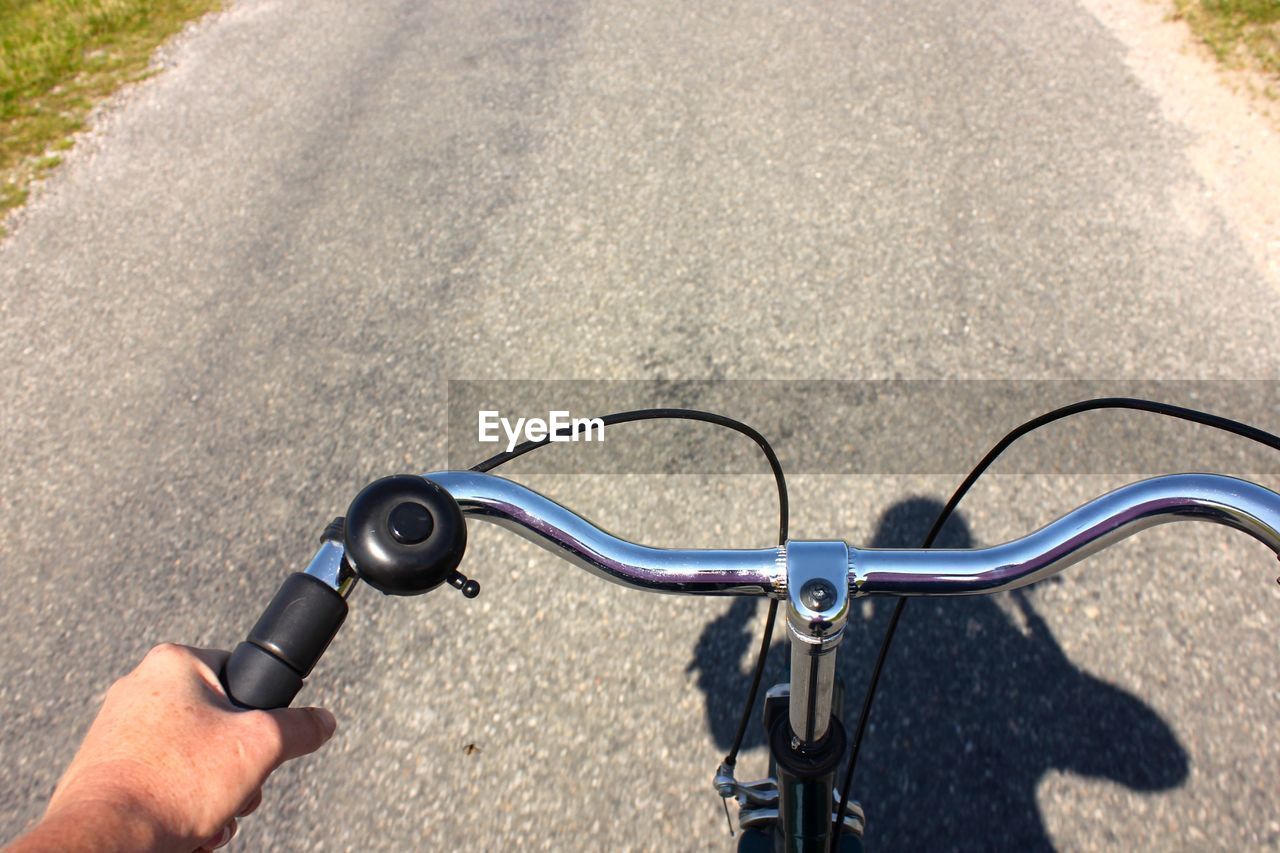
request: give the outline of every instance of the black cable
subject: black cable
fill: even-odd
[[[789,503],[784,474],[776,453],[763,435],[749,425],[726,416],[698,410],[670,408],[660,408],[629,411],[607,415],[600,419],[606,425],[661,419],[689,420],[708,423],[735,431],[750,438],[763,451],[774,477],[779,499],[779,544],[784,545],[788,539],[789,516]],[[778,601],[771,598],[768,608],[764,633],[756,661],[753,677],[732,746],[724,761],[729,767],[735,765],[758,693],[766,662],[777,614]],[[498,454],[473,466],[472,471],[487,472],[551,442],[552,435],[542,439],[527,441],[509,451]],[[557,431],[554,435],[571,435],[590,427],[589,421],[575,420],[572,426]]]
[[[736,764],[736,760],[741,747],[762,679],[775,624],[779,600],[771,598],[767,612],[766,622],[757,656],[753,677],[732,746],[723,763],[732,768]]]
[[[1024,435],[1050,423],[1079,413],[1102,409],[1130,409],[1182,419],[1225,431],[1280,451],[1280,437],[1242,422],[1184,407],[1135,398],[1116,397],[1090,399],[1056,409],[1023,424],[1008,434],[988,452],[957,489],[937,518],[926,539],[925,547],[929,547],[936,538],[959,502],[979,478],[1003,451]]]
[[[1052,422],[1085,412],[1104,409],[1126,409],[1148,412],[1189,421],[1227,432],[1262,444],[1280,451],[1280,437],[1238,421],[1183,407],[1135,398],[1116,397],[1085,400],[1056,409],[1024,423],[1007,434],[989,451],[955,491],[935,520],[923,543],[922,548],[931,547],[960,502],[980,477],[1008,447],[1025,435]],[[897,601],[882,639],[864,698],[841,790],[841,800],[833,827],[831,851],[836,853],[843,824],[842,817],[851,796],[851,783],[883,667],[907,600],[901,596]]]

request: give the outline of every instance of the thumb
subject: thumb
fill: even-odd
[[[327,709],[312,707],[275,709],[268,712],[276,721],[280,735],[280,762],[291,760],[315,752],[331,737],[336,729],[336,718]]]

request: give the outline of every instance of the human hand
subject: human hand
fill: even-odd
[[[10,851],[77,848],[79,838],[94,849],[209,850],[226,843],[236,831],[236,820],[258,806],[264,781],[282,762],[314,752],[330,738],[337,724],[329,711],[317,708],[238,710],[228,699],[218,677],[229,653],[167,644],[154,647],[135,670],[113,684],[78,753],[56,787],[42,823]]]

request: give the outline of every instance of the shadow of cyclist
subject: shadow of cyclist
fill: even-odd
[[[918,600],[908,605],[887,663],[854,782],[854,793],[868,811],[868,849],[1052,849],[1036,804],[1036,787],[1046,772],[1054,770],[1110,780],[1136,790],[1153,791],[1176,787],[1188,776],[1188,758],[1171,729],[1139,699],[1078,669],[1066,658],[1024,589],[1009,594],[1007,610],[988,597]],[[709,623],[699,640],[691,666],[706,697],[708,722],[718,746],[727,751],[735,731],[758,639],[747,631],[759,600],[737,599],[726,614]],[[875,600],[868,615],[856,601],[840,653],[840,674],[847,688],[844,719],[851,730],[892,601]],[[883,514],[872,547],[917,546],[942,506],[930,498],[912,498],[899,503]],[[956,515],[938,541],[940,547],[974,547],[965,521]],[[786,679],[786,643],[776,642],[763,683],[767,686]],[[757,712],[748,729],[745,749],[764,744]]]

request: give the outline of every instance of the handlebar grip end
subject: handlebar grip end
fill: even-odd
[[[241,642],[234,650],[226,663],[222,676],[223,685],[229,698],[235,705],[250,709],[270,709],[287,707],[303,686],[303,678],[280,659],[250,642]]]
[[[246,708],[265,709],[287,707],[291,702],[341,626],[347,614],[347,603],[341,595],[323,582],[304,573],[294,573],[286,579],[244,642],[240,643],[229,658],[222,674],[223,683],[231,702]]]

